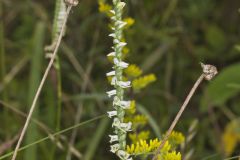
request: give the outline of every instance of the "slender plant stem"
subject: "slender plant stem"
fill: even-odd
[[[56,59],[54,65],[53,72],[56,72],[57,84],[56,88],[57,92],[57,101],[56,118],[56,131],[59,131],[61,127],[61,121],[62,103],[62,86],[61,71],[61,67],[60,58],[57,54]],[[51,46],[54,46],[57,39],[61,31],[61,27],[63,22],[64,17],[62,15],[66,14],[66,5],[64,2],[64,0],[56,0],[55,5],[55,10],[53,23],[52,34],[52,42]],[[55,155],[56,147],[54,146],[52,150],[52,158],[50,159],[55,159],[54,157]],[[58,137],[55,138],[58,139]]]
[[[62,25],[64,17],[62,15],[66,14],[66,5],[64,2],[64,0],[56,0],[55,8],[54,21],[53,20],[52,44],[54,47],[55,42],[57,39],[61,30]],[[62,93],[62,88],[61,81],[62,83],[61,74],[61,68],[60,59],[58,55],[57,54],[54,66],[55,72],[56,70],[57,78],[57,106],[56,127],[56,131],[60,130],[61,115],[61,111]],[[64,37],[64,34],[63,35]]]
[[[17,144],[14,151],[12,158],[12,160],[15,160],[18,152],[18,150],[20,146],[27,129],[29,124],[34,110],[36,105],[36,103],[38,99],[42,89],[47,77],[50,70],[54,62],[54,60],[56,56],[57,52],[61,42],[64,31],[64,30],[67,20],[68,17],[72,7],[70,4],[67,9],[67,12],[64,19],[63,26],[62,26],[60,34],[58,38],[57,43],[52,56],[41,81],[37,91],[30,109],[28,116],[21,133]]]
[[[152,160],[157,160],[158,155],[166,142],[171,134],[174,128],[179,120],[187,105],[194,94],[197,88],[203,80],[205,76],[206,75],[202,74],[201,75],[195,83],[193,87],[189,93],[180,109],[171,125],[168,130],[163,140],[162,141],[162,142],[158,148]]]
[[[57,132],[53,134],[39,140],[27,145],[20,148],[19,147],[19,151],[25,150],[26,149],[32,146],[40,143],[47,140],[53,138],[51,137],[55,137],[69,131],[75,128],[77,128],[84,125],[88,124],[97,120],[99,120],[106,117],[106,115],[104,114],[86,121],[80,123],[67,128]],[[9,153],[8,153],[0,157],[0,160],[4,159],[14,154],[15,153],[11,152]]]

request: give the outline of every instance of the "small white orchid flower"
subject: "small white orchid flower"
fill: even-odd
[[[116,52],[112,52],[107,55],[108,56],[115,56],[116,54]]]
[[[109,135],[110,139],[110,143],[117,141],[118,141],[118,135]]]
[[[121,61],[120,62],[117,58],[113,58],[115,59],[113,60],[115,65],[122,68],[126,68],[130,65],[128,63]]]
[[[121,150],[118,150],[116,154],[117,154],[119,158],[124,159],[124,160],[129,158],[130,156],[130,154],[125,151]]]
[[[107,73],[106,76],[114,76],[115,75],[115,71],[111,71]]]
[[[111,118],[112,118],[112,117],[117,115],[117,111],[108,111],[110,112],[106,112],[108,113],[108,117]]]
[[[131,82],[129,81],[123,82],[125,81],[119,81],[117,84],[122,88],[127,88],[131,87]]]
[[[115,144],[110,146],[111,147],[110,151],[113,153],[115,153],[119,150],[120,146],[119,144]]]
[[[107,92],[105,92],[109,95],[107,96],[110,97],[114,95],[116,95],[116,90],[115,89]]]

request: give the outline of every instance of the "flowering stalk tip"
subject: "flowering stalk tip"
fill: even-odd
[[[108,72],[106,75],[111,78],[111,85],[115,88],[112,90],[107,92],[108,96],[113,98],[113,111],[107,112],[109,117],[114,119],[113,120],[112,126],[115,130],[115,135],[109,135],[110,139],[110,143],[116,143],[111,146],[110,151],[116,154],[120,159],[125,160],[130,160],[132,159],[126,151],[126,136],[127,132],[131,130],[132,122],[124,123],[125,109],[129,109],[131,102],[124,100],[124,89],[131,87],[131,81],[123,81],[123,69],[126,69],[129,65],[128,63],[124,62],[122,57],[123,53],[123,48],[128,44],[123,41],[123,30],[127,23],[122,20],[122,15],[123,9],[126,4],[120,0],[113,0],[113,9],[109,11],[111,15],[111,19],[113,22],[112,28],[112,33],[108,35],[113,38],[113,48],[112,46],[113,51],[106,56],[113,57],[113,71]]]

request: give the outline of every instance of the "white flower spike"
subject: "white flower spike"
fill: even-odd
[[[122,16],[123,8],[125,7],[126,3],[119,0],[113,0],[114,9],[110,11],[111,13],[111,20],[113,20],[113,24],[111,28],[113,32],[109,36],[113,38],[113,45],[111,48],[114,50],[106,56],[113,57],[113,71],[108,72],[106,75],[112,78],[110,84],[114,86],[114,90],[108,91],[107,93],[109,97],[114,96],[113,107],[117,110],[107,112],[110,118],[114,117],[113,120],[112,127],[116,130],[113,132],[117,134],[113,135],[109,135],[110,139],[110,143],[118,141],[118,143],[111,146],[111,152],[115,153],[122,160],[132,160],[129,154],[125,151],[124,147],[126,143],[125,136],[126,138],[126,132],[131,131],[132,122],[123,123],[125,109],[129,109],[130,107],[131,101],[123,101],[124,93],[123,89],[131,87],[131,81],[123,81],[123,69],[127,68],[130,65],[122,60],[123,48],[128,44],[122,41],[123,36],[122,32],[124,28],[127,24],[126,22],[122,21]]]

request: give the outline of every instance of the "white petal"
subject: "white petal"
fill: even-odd
[[[111,19],[115,21],[116,21],[116,17],[114,16],[112,16]]]
[[[122,28],[128,24],[126,22],[121,24],[120,23],[119,28]]]
[[[131,101],[121,101],[120,103],[120,107],[122,107],[124,109],[129,109],[130,107]]]
[[[115,56],[117,54],[114,52],[112,52],[107,55],[108,56]]]
[[[106,92],[108,95],[110,97],[114,95],[116,95],[116,90],[115,89],[107,92]]]
[[[124,42],[120,42],[119,44],[118,42],[118,47],[123,47],[127,45],[128,44]]]
[[[115,33],[111,33],[110,35],[109,33],[109,36],[115,38],[116,37]]]
[[[124,131],[131,131],[131,129],[132,123],[130,122],[126,123],[121,123],[120,126]]]
[[[131,87],[131,82],[129,81],[123,82],[125,81],[119,81],[117,84],[122,88],[127,88]]]
[[[125,2],[120,2],[117,4],[117,8],[121,10],[122,9],[123,9],[126,4]]]
[[[120,159],[124,159],[124,160],[129,158],[130,154],[125,151],[121,150],[118,150],[116,154],[117,154]]]
[[[113,60],[115,65],[122,68],[126,68],[130,65],[128,63],[121,61],[120,62],[117,58],[113,58],[115,59]]]
[[[108,111],[110,112],[106,112],[108,113],[108,117],[111,118],[112,118],[112,117],[117,115],[117,111]]]
[[[119,66],[123,68],[126,68],[130,65],[127,63],[122,61],[122,62],[119,63]]]
[[[115,71],[111,71],[106,74],[108,76],[114,76],[115,75]]]
[[[119,28],[123,28],[127,23],[122,21],[117,21],[116,24],[117,24]]]
[[[113,102],[113,106],[119,106],[124,109],[129,109],[131,102],[132,101],[120,101],[120,99],[116,96],[115,95]]]
[[[115,44],[119,44],[121,42],[117,39],[114,39],[113,42]]]
[[[117,81],[116,77],[114,76],[111,81],[111,85],[115,85]]]
[[[110,146],[111,147],[110,151],[113,153],[115,153],[119,150],[120,146],[119,144],[115,144]]]
[[[110,10],[110,13],[115,14],[115,11],[114,10]]]
[[[110,143],[117,141],[118,141],[118,135],[109,135],[110,139]]]
[[[119,128],[121,123],[119,119],[118,118],[114,118],[112,125],[112,127],[118,127]]]

